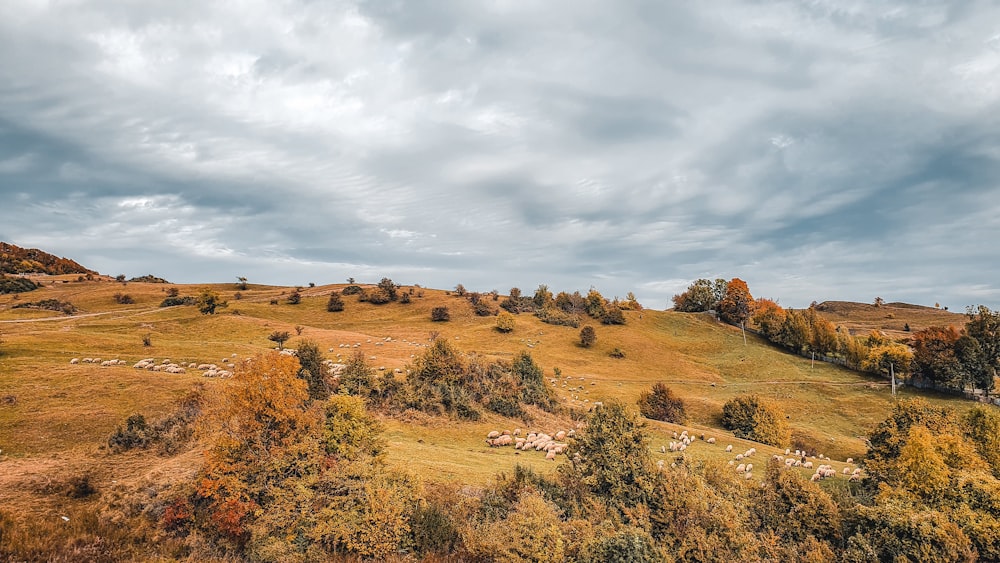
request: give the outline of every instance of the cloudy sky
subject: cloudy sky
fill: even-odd
[[[609,297],[633,291],[647,307],[663,308],[696,277],[742,277],[754,293],[796,308],[827,299],[906,301],[961,309],[970,304],[1000,306],[1000,6],[995,2],[801,0],[784,2],[546,1],[199,1],[3,0],[0,11],[0,240],[67,256],[104,273],[163,276],[176,283],[236,280],[293,285],[393,278],[397,283],[507,291],[511,286],[585,291],[592,285]]]

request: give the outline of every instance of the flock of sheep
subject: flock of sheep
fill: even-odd
[[[211,363],[196,363],[192,362],[184,364],[175,363],[168,359],[163,359],[158,364],[155,358],[143,358],[131,366],[135,369],[141,369],[151,371],[178,374],[186,373],[188,369],[201,371],[204,377],[210,377],[227,378],[232,377],[236,354],[232,354],[232,358],[224,358],[220,361],[224,367]],[[70,360],[70,364],[93,363],[103,366],[110,366],[129,365],[126,361],[121,359],[105,360],[98,358],[74,358]]]
[[[565,440],[573,438],[576,430],[560,430],[552,434],[541,432],[530,432],[523,436],[520,427],[512,431],[508,430],[501,431],[493,430],[487,434],[486,443],[491,447],[501,447],[513,445],[516,450],[527,451],[546,451],[545,458],[549,460],[555,460],[557,455],[564,454],[569,445]]]

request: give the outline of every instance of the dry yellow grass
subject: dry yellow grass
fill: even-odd
[[[175,285],[101,282],[63,283],[58,279],[39,290],[19,297],[0,296],[0,328],[4,341],[0,358],[0,396],[14,396],[14,404],[0,404],[0,487],[18,482],[11,477],[12,462],[44,468],[51,460],[73,460],[86,467],[98,458],[110,475],[122,476],[137,467],[120,456],[108,456],[98,448],[130,413],[141,412],[153,418],[172,409],[173,403],[199,381],[225,386],[226,381],[202,379],[197,371],[176,375],[135,370],[128,366],[70,365],[71,357],[123,358],[130,364],[143,357],[168,358],[176,362],[218,363],[234,354],[241,358],[274,346],[266,337],[274,330],[290,330],[289,348],[306,338],[317,342],[331,359],[361,350],[376,368],[401,369],[424,350],[434,332],[466,352],[506,359],[523,350],[530,352],[565,405],[586,409],[596,401],[615,399],[631,404],[656,381],[664,381],[687,402],[690,430],[718,437],[715,447],[699,441],[686,453],[706,459],[726,459],[724,444],[733,443],[738,450],[751,447],[718,427],[722,403],[739,393],[756,392],[781,403],[798,442],[840,460],[864,453],[864,432],[887,415],[893,402],[883,381],[785,353],[750,335],[746,346],[738,330],[704,315],[656,311],[626,312],[626,326],[596,326],[597,342],[591,349],[578,347],[579,329],[544,324],[531,315],[518,315],[515,329],[506,335],[495,330],[495,317],[476,317],[467,301],[439,290],[415,289],[411,304],[370,305],[345,296],[345,312],[326,312],[327,296],[343,284],[305,288],[299,306],[286,303],[292,288],[253,286],[237,301],[235,284]],[[546,473],[556,466],[535,452],[517,453],[511,448],[488,448],[482,439],[489,430],[511,428],[551,430],[572,426],[571,420],[540,416],[531,424],[489,416],[478,422],[385,420],[390,462],[428,478],[480,483],[520,462]],[[218,291],[230,304],[215,315],[202,315],[193,307],[158,308],[169,287],[178,287],[182,295],[196,295],[204,287]],[[70,301],[82,310],[75,316],[11,308],[14,303],[47,298]],[[668,459],[658,451],[676,426],[650,422],[655,457]],[[430,322],[430,310],[447,305],[452,321],[445,323]],[[930,401],[966,409],[972,404],[946,396],[930,396]],[[130,294],[137,303],[118,306],[111,297],[118,292]],[[762,456],[784,451],[756,445]],[[626,352],[621,360],[609,356],[615,346]],[[142,337],[148,334],[153,346],[143,346]]]

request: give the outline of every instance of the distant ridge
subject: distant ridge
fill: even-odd
[[[56,256],[34,248],[23,248],[4,242],[0,242],[0,273],[11,274],[27,274],[32,273],[56,275],[61,274],[96,274],[97,272],[89,269],[70,259]]]
[[[963,326],[967,319],[964,314],[949,311],[946,309],[899,302],[886,303],[876,306],[872,303],[863,303],[843,301],[825,301],[814,306],[815,310],[823,317],[837,325],[841,325],[850,330],[851,334],[863,336],[873,331],[881,331],[894,338],[901,339],[909,338],[909,334],[932,326]]]

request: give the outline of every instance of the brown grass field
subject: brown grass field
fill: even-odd
[[[226,380],[204,379],[197,370],[175,375],[131,369],[131,364],[145,356],[185,363],[218,363],[233,356],[244,357],[275,347],[266,337],[274,330],[288,330],[293,336],[286,346],[294,348],[300,339],[315,340],[331,359],[352,353],[340,345],[357,343],[376,368],[404,369],[437,332],[465,352],[507,358],[524,349],[530,352],[565,405],[586,409],[596,401],[615,399],[631,404],[656,381],[664,381],[685,399],[690,419],[685,428],[697,435],[716,436],[718,444],[697,441],[686,453],[707,460],[728,460],[724,445],[733,444],[736,452],[756,445],[761,461],[779,449],[735,439],[718,424],[723,402],[741,393],[754,392],[775,399],[785,408],[796,445],[842,460],[865,452],[864,434],[888,414],[893,401],[886,381],[788,354],[749,334],[746,346],[739,330],[704,315],[651,310],[626,312],[626,326],[595,326],[598,342],[590,349],[578,347],[579,329],[544,324],[531,315],[518,315],[515,330],[507,335],[494,330],[495,317],[475,317],[467,300],[440,290],[416,289],[411,304],[370,305],[346,295],[344,313],[326,312],[327,296],[342,284],[304,288],[302,304],[292,306],[284,299],[293,288],[252,285],[238,301],[234,284],[174,285],[101,281],[75,282],[75,276],[44,277],[46,287],[26,294],[0,297],[0,504],[27,513],[47,514],[70,510],[75,501],[50,495],[51,485],[74,474],[89,473],[101,491],[149,481],[172,481],[189,475],[198,468],[200,454],[197,447],[168,458],[151,451],[113,455],[104,448],[108,435],[132,413],[141,412],[150,420],[173,410],[176,401],[201,382],[211,389],[226,385]],[[469,423],[423,417],[384,418],[390,463],[427,479],[479,484],[519,463],[546,473],[556,467],[539,453],[487,447],[483,439],[488,430],[518,427],[551,431],[576,425],[569,419],[538,412],[532,423],[486,415],[480,422]],[[937,310],[889,304],[866,317],[856,305],[831,307],[825,314],[836,323],[862,330],[889,326],[881,320],[893,311],[892,327],[908,322],[914,331],[947,318],[960,325],[964,316]],[[182,295],[196,295],[202,287],[211,287],[229,302],[215,315],[202,315],[192,306],[158,308],[168,287],[178,287]],[[70,301],[81,310],[75,315],[11,308],[14,304],[48,298]],[[659,450],[681,426],[649,421],[654,458],[667,459]],[[70,365],[70,358],[126,359],[128,366]],[[965,410],[973,404],[950,396],[922,394],[932,402]],[[431,323],[430,310],[443,305],[451,310],[451,322]],[[137,301],[127,306],[114,303],[113,294],[127,293]],[[608,354],[616,346],[627,355],[617,360]],[[152,346],[143,346],[142,336],[149,335]],[[903,388],[902,397],[918,392]]]

